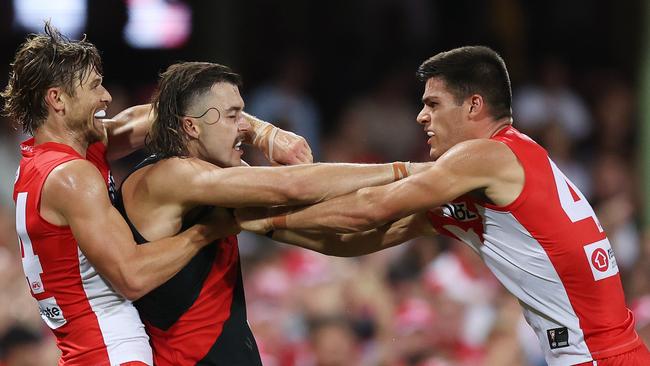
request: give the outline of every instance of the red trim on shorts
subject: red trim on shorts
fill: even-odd
[[[587,362],[575,365],[576,366],[591,366],[595,365],[600,366],[641,366],[650,365],[650,353],[644,344],[642,344],[629,352],[628,352],[614,356]]]

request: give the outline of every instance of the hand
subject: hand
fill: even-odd
[[[214,207],[209,213],[208,215],[203,216],[197,225],[203,225],[206,227],[208,234],[212,239],[212,241],[233,235],[237,235],[241,230],[233,214],[233,210],[219,207]]]
[[[275,165],[287,165],[308,164],[313,162],[312,152],[306,140],[302,137],[294,133],[280,129],[279,128],[273,138],[271,151],[263,151],[269,160]],[[272,157],[268,155],[272,153]]]
[[[268,208],[261,207],[259,208],[241,208],[235,209],[234,215],[238,224],[241,229],[259,234],[265,234],[273,229],[270,217],[269,216],[270,213]]]

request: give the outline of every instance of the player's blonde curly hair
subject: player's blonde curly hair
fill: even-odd
[[[47,117],[48,110],[45,98],[47,90],[52,87],[61,87],[65,93],[74,96],[75,82],[81,83],[89,72],[94,69],[98,74],[102,74],[102,66],[100,54],[95,46],[84,38],[79,41],[73,41],[64,36],[47,21],[44,28],[44,34],[31,34],[28,38],[19,48],[12,64],[8,84],[5,89],[0,95],[4,98],[3,114],[12,119],[21,126],[24,132],[32,135],[37,128],[41,126]]]

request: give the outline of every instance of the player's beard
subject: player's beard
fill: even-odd
[[[91,110],[89,118],[86,119],[85,124],[85,138],[88,143],[91,144],[95,142],[100,141],[104,139],[105,131],[103,125],[101,125],[101,121],[95,121],[94,110]],[[97,126],[96,123],[100,124],[100,126]]]

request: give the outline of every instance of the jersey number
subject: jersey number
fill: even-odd
[[[24,271],[30,288],[33,294],[43,293],[45,290],[41,278],[43,271],[38,255],[35,255],[30,237],[27,232],[26,225],[26,214],[27,192],[22,192],[17,194],[16,207],[16,228],[19,239],[19,245],[21,246],[23,254],[22,262]]]
[[[549,159],[550,164],[552,168],[555,181],[561,205],[564,211],[570,219],[574,223],[585,219],[591,217],[594,221],[600,232],[602,233],[603,229],[592,208],[584,196],[579,190],[559,169],[554,162]]]

